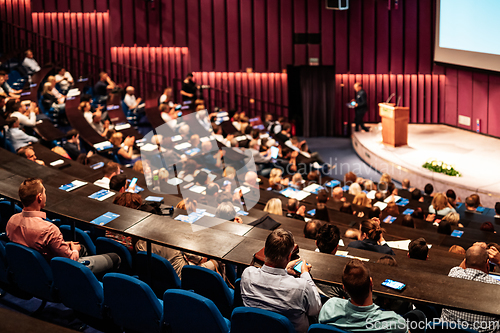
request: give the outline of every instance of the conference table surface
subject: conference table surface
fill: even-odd
[[[65,174],[56,169],[41,166],[12,154],[10,162],[0,164],[0,194],[15,200],[18,195],[18,186],[27,176],[38,176],[44,179],[47,191],[47,205],[44,210],[71,220],[79,221],[95,227],[90,221],[107,212],[119,214],[118,218],[103,226],[97,226],[104,229],[121,232],[155,243],[221,260],[235,263],[245,266],[250,264],[255,253],[262,249],[269,231],[256,228],[250,225],[218,220],[214,218],[204,217],[195,225],[175,220],[171,217],[153,215],[149,213],[115,205],[108,202],[100,202],[87,198],[87,194],[95,189],[91,183],[68,193],[57,188],[66,181],[74,180],[73,176]],[[401,263],[401,267],[390,267],[373,262],[381,255],[347,247],[349,254],[369,259],[368,265],[371,269],[374,281],[374,292],[415,302],[423,302],[453,308],[461,308],[469,311],[500,315],[500,310],[495,304],[500,292],[498,287],[475,282],[449,278],[445,274],[448,267],[455,265],[460,261],[457,257],[448,263],[441,260],[442,268],[432,273],[427,269],[415,269],[424,265],[436,267],[441,262],[433,258],[428,262],[404,261],[404,250],[396,255],[396,259]],[[305,222],[280,216],[272,216],[285,227],[295,226],[297,240],[305,247],[300,249],[300,255],[313,265],[312,275],[314,279],[328,284],[339,285],[341,281],[341,272],[348,258],[314,252],[314,242],[301,237],[299,231]],[[402,292],[395,292],[379,285],[387,277],[407,284],[407,288]],[[253,213],[244,217],[244,224],[252,219],[266,214],[260,211]],[[456,290],[469,290],[468,293],[457,293]],[[9,159],[1,156],[0,161]]]

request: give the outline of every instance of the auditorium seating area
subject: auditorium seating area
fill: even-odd
[[[244,305],[240,287],[242,273],[248,266],[264,266],[264,248],[269,234],[280,227],[292,233],[296,247],[292,255],[312,265],[311,277],[318,285],[342,288],[344,266],[357,258],[370,270],[375,305],[403,316],[415,311],[423,317],[403,317],[414,323],[440,319],[443,308],[498,318],[498,286],[449,277],[450,270],[463,264],[467,250],[479,242],[500,252],[500,206],[482,207],[479,196],[473,192],[466,198],[457,198],[452,188],[445,193],[435,193],[431,183],[419,190],[407,181],[400,183],[384,172],[378,179],[364,179],[355,174],[353,164],[346,173],[335,173],[334,156],[322,156],[308,147],[307,139],[296,135],[301,124],[267,108],[249,109],[242,103],[231,109],[212,87],[196,87],[194,96],[184,95],[190,77],[175,77],[174,82],[184,82],[181,89],[166,86],[148,91],[138,72],[122,81],[109,75],[94,61],[67,68],[74,80],[50,85],[53,76],[57,80],[65,63],[58,55],[59,63],[40,60],[40,69],[30,74],[22,61],[37,41],[1,53],[0,70],[6,71],[11,92],[3,88],[0,99],[0,326],[13,333],[18,320],[24,329],[65,333],[69,329],[46,308],[54,302],[67,310],[81,332],[297,332],[290,318],[280,313]],[[122,260],[118,269],[94,274],[85,263],[58,256],[51,258],[33,249],[9,240],[6,230],[9,219],[23,210],[18,186],[30,177],[42,179],[47,200],[43,209],[49,222],[58,227],[65,241],[83,245],[86,256],[116,253]],[[321,253],[316,235],[320,226],[333,225],[341,232],[338,246],[332,253]],[[369,220],[384,237],[374,242],[385,247],[389,254],[352,246],[363,239],[362,225]],[[308,332],[348,332],[337,327],[319,323],[317,316],[310,316]],[[408,246],[416,239],[429,249],[427,258],[414,258]],[[140,84],[136,98],[142,98],[134,108],[125,103],[126,88]],[[33,311],[18,309],[17,300],[39,299],[40,305]],[[387,278],[406,284],[403,290],[390,289],[382,284]],[[500,269],[490,257],[489,275],[500,281]],[[438,326],[411,329],[411,333],[449,329]],[[323,305],[330,297],[320,290]],[[35,119],[33,124],[25,122],[24,117]],[[477,332],[465,328],[452,331]],[[20,312],[30,312],[24,317],[17,317]],[[105,95],[98,91],[104,85]]]

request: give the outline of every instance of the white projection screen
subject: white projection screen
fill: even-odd
[[[495,71],[500,71],[500,0],[437,0],[435,49],[434,62],[446,63]]]

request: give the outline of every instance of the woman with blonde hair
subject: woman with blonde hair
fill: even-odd
[[[395,255],[392,249],[386,244],[383,234],[385,231],[376,221],[370,220],[364,220],[360,225],[360,233],[357,241],[349,243],[348,247],[356,248],[365,250],[387,254],[391,255]]]
[[[290,185],[293,188],[301,190],[303,187],[304,180],[303,179],[302,175],[298,172],[292,176],[292,181]]]
[[[283,179],[282,176],[282,170],[278,168],[273,168],[270,173],[269,178],[269,183],[270,187],[274,190],[279,190],[283,189],[283,185],[287,186],[289,182],[288,179]]]
[[[444,216],[451,212],[456,213],[455,209],[453,208],[449,202],[447,196],[442,193],[436,193],[433,198],[431,205],[429,207],[429,213]]]
[[[460,223],[459,224],[460,219],[460,215],[458,213],[454,212],[450,212],[443,217],[442,221],[447,221],[451,224],[453,228],[462,227],[464,226]]]
[[[117,151],[117,155],[119,160],[121,164],[128,164],[135,163],[135,161],[132,161],[133,157],[133,148],[135,141],[135,137],[131,137],[129,136],[123,140],[123,134],[120,132],[114,132],[109,139],[109,142],[113,144],[114,146],[119,147]]]
[[[365,180],[363,185],[365,190],[368,191],[375,190],[377,189],[373,182],[374,181],[369,180]]]
[[[350,185],[349,190],[349,194],[356,196],[358,194],[362,192],[361,187],[358,183],[354,183]]]
[[[367,193],[361,192],[357,194],[356,195],[353,200],[352,203],[359,206],[367,207],[371,207],[371,199],[368,198],[366,194]]]
[[[279,215],[283,215],[282,207],[282,203],[280,199],[276,198],[271,198],[266,204],[264,211],[272,214]]]
[[[53,94],[52,89],[52,84],[49,82],[45,82],[42,92],[42,105],[45,111],[47,112],[52,108],[53,108],[59,112],[63,112],[65,108],[65,104],[63,100],[58,100],[56,96]]]
[[[389,174],[385,173],[383,173],[379,181],[379,183],[388,183],[392,181],[391,176]]]

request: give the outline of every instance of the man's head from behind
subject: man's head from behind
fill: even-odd
[[[410,242],[409,246],[408,247],[408,257],[413,259],[426,260],[427,260],[428,256],[428,250],[429,250],[425,239],[423,238],[419,238]]]
[[[489,257],[486,248],[478,245],[474,245],[468,249],[466,253],[465,264],[466,268],[471,268],[479,270],[488,273],[489,266],[488,261]]]
[[[294,247],[294,238],[291,232],[280,228],[275,230],[268,236],[266,240],[264,252],[266,260],[266,264],[268,263],[272,266],[276,267],[285,268],[289,261],[291,256],[292,251]]]
[[[431,195],[433,193],[434,189],[433,185],[429,183],[425,185],[424,189],[424,193],[427,195]]]
[[[299,203],[297,199],[291,198],[288,201],[287,208],[288,212],[293,213],[295,213],[298,209],[298,205]]]
[[[367,299],[371,298],[372,286],[372,281],[369,270],[361,261],[357,259],[353,259],[347,263],[344,269],[342,277],[342,283],[346,292],[349,294],[353,303],[360,305],[364,304]]]
[[[337,251],[338,245],[340,238],[340,233],[339,229],[335,226],[331,224],[324,224],[318,231],[316,239],[316,244],[320,252],[324,253],[333,254]]]
[[[465,201],[465,206],[467,210],[473,211],[477,209],[480,205],[479,196],[475,194],[471,194],[473,195],[468,196]]]
[[[322,189],[318,191],[317,200],[318,203],[321,203],[326,204],[329,198],[327,191],[323,189]]]
[[[120,171],[119,164],[118,164],[114,162],[109,162],[103,167],[104,177],[112,179],[111,178],[115,175],[120,173]]]
[[[317,234],[319,230],[324,224],[324,222],[320,220],[312,220],[308,222],[307,222],[304,227],[304,234],[305,238],[313,239],[315,240],[317,236]]]
[[[110,180],[110,184],[109,185],[110,189],[119,192],[125,192],[127,180],[127,177],[123,174],[116,174],[118,175],[114,175]]]
[[[20,185],[18,193],[22,204],[25,209],[28,208],[31,210],[39,211],[45,207],[46,199],[45,188],[44,188],[42,180],[38,178],[28,178]]]

